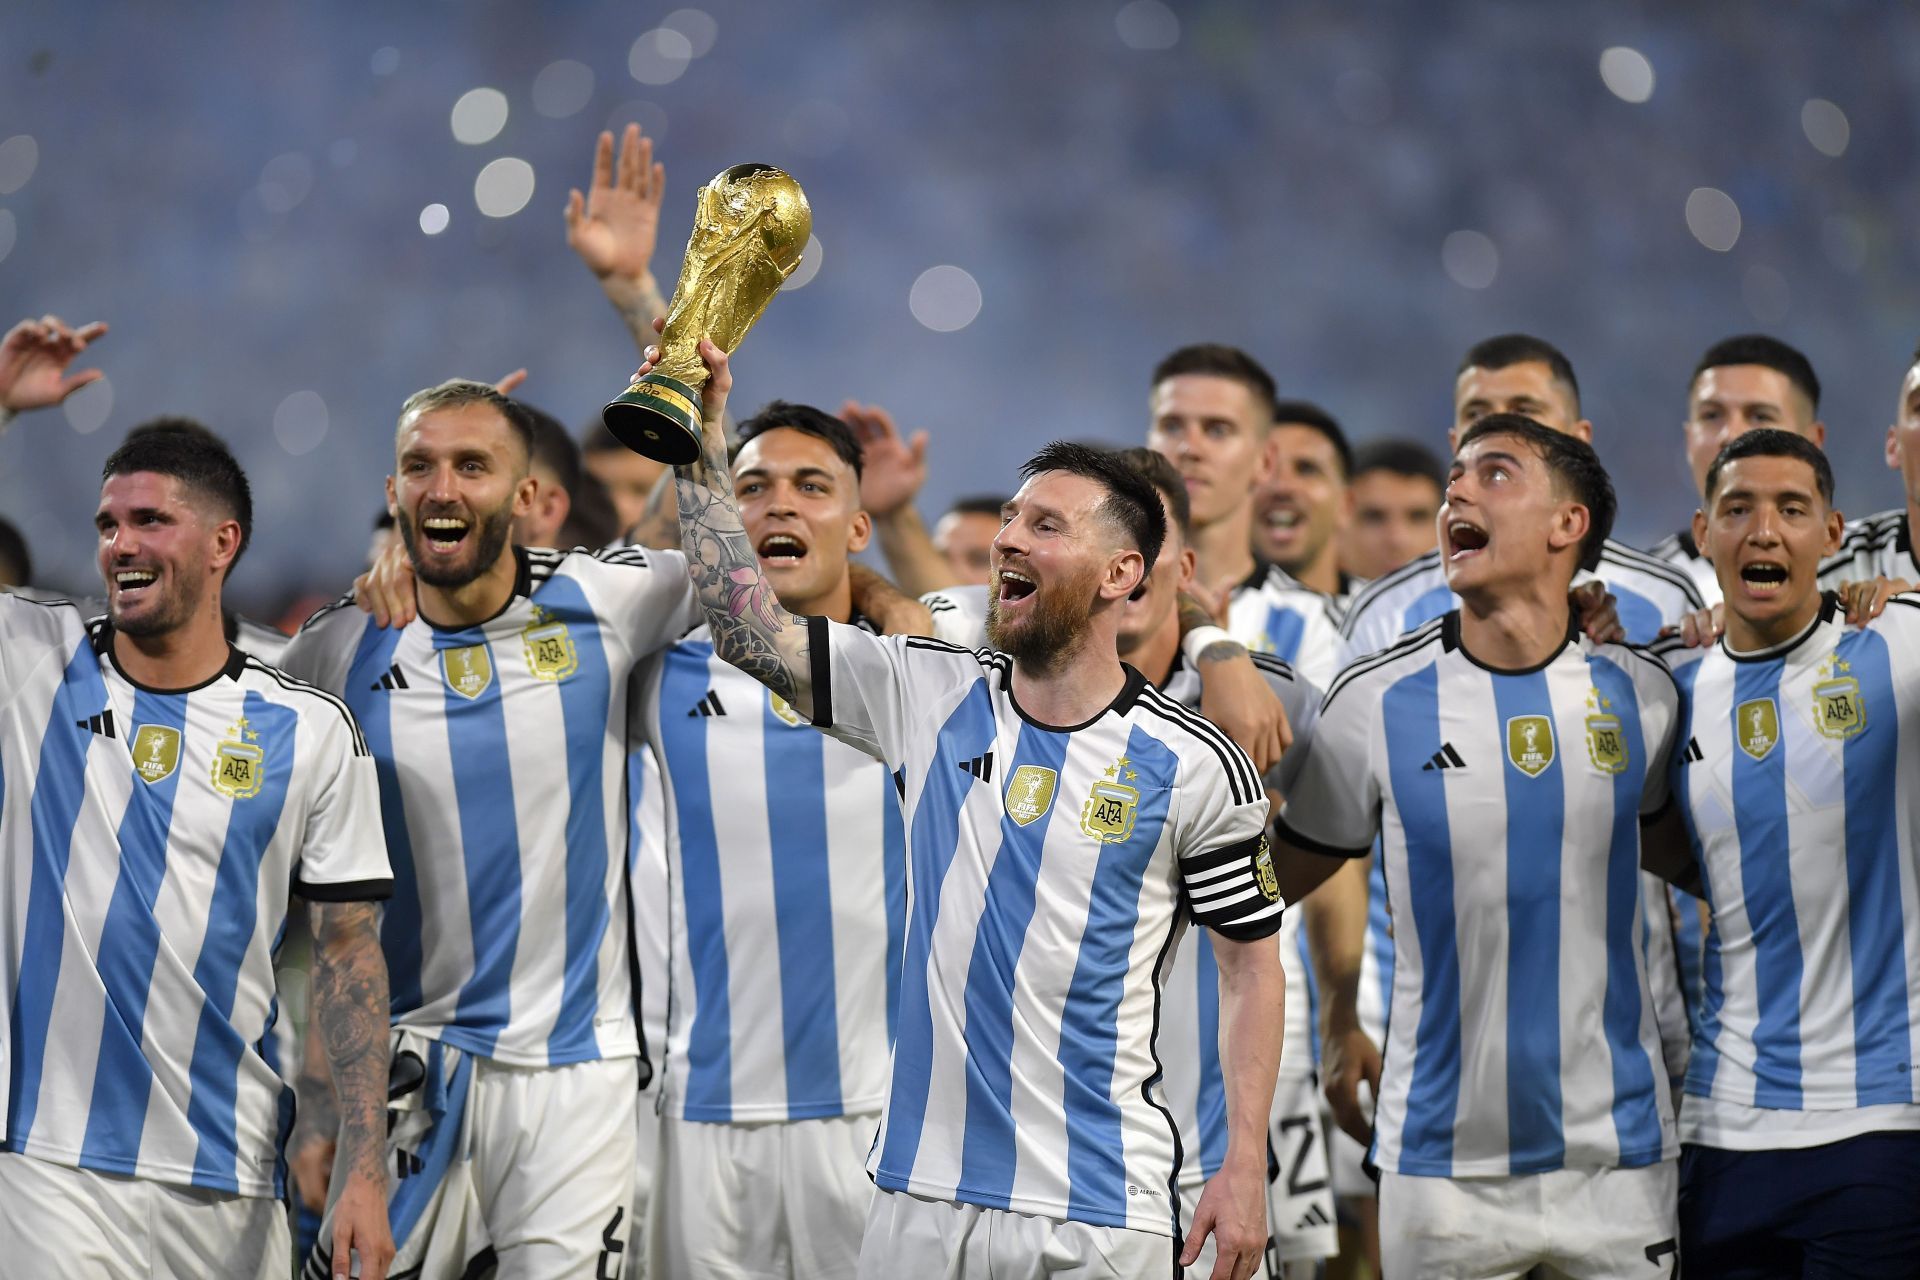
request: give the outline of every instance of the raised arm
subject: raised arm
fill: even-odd
[[[69,373],[68,368],[89,345],[107,332],[107,324],[97,321],[76,329],[68,326],[57,317],[49,315],[37,320],[21,320],[0,341],[0,432],[21,412],[59,404],[76,390],[104,376],[97,367]]]
[[[936,548],[914,501],[927,476],[927,432],[922,430],[903,440],[888,411],[877,405],[861,405],[849,399],[839,413],[861,443],[863,458],[861,503],[873,521],[883,554],[893,575],[906,593],[916,597],[954,584],[954,577],[947,560]]]
[[[332,1265],[335,1277],[347,1276],[352,1258],[358,1253],[361,1280],[382,1280],[395,1253],[387,1211],[385,1153],[388,1070],[388,973],[378,937],[378,908],[370,902],[317,902],[310,904],[316,953],[312,980],[313,1024],[309,1032],[322,1040],[338,1109],[337,1140],[344,1183],[335,1208]]]
[[[664,189],[664,167],[652,159],[652,140],[643,137],[638,124],[629,124],[621,136],[617,169],[615,163],[615,141],[611,132],[602,132],[597,139],[592,180],[587,194],[572,189],[566,209],[567,242],[594,274],[606,296],[626,324],[638,348],[643,349],[653,341],[653,321],[666,315],[667,304],[649,267],[657,239],[659,213]]]
[[[731,476],[724,427],[724,411],[731,380],[727,354],[703,337],[698,350],[710,374],[702,393],[702,453],[695,462],[675,469],[681,543],[688,558],[691,580],[710,627],[715,650],[723,659],[766,685],[802,714],[813,718],[813,689],[807,620],[784,609],[765,577],[744,527]],[[641,373],[649,372],[655,351],[651,347]]]

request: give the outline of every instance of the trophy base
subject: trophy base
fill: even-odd
[[[682,382],[656,372],[645,375],[603,408],[602,418],[606,427],[623,445],[641,455],[676,467],[693,463],[700,455],[702,418],[698,391]]]

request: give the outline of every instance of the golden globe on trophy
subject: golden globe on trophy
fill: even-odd
[[[640,454],[675,466],[694,462],[700,451],[702,417],[700,395],[708,374],[696,350],[703,335],[731,354],[799,263],[810,233],[811,211],[800,185],[785,172],[764,164],[742,164],[725,170],[700,189],[693,230],[658,345],[660,356],[654,368],[603,408],[603,422],[621,443]]]

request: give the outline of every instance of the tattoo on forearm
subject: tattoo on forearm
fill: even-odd
[[[675,475],[682,543],[688,556],[691,579],[708,618],[716,650],[725,661],[751,675],[785,698],[794,699],[802,681],[808,677],[808,646],[805,620],[785,610],[763,575],[738,511],[726,459],[709,448],[698,462],[680,469]]]
[[[388,1079],[388,975],[379,940],[376,907],[369,903],[313,904],[316,945],[313,978],[314,1012],[311,1033],[322,1037],[332,1077],[332,1095],[338,1106],[337,1141],[351,1171],[379,1180],[384,1178],[385,1114]]]
[[[1202,603],[1190,594],[1182,593],[1177,597],[1179,626],[1182,636],[1200,627],[1218,625]]]
[[[1200,660],[1208,663],[1232,660],[1248,656],[1248,650],[1239,642],[1228,640],[1220,640],[1212,643],[1203,648],[1198,655]]]

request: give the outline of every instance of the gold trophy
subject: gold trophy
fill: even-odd
[[[709,375],[696,350],[703,335],[731,354],[799,263],[810,233],[811,211],[800,185],[784,171],[762,164],[742,164],[722,172],[700,189],[693,230],[658,346],[661,354],[654,368],[603,409],[603,423],[622,444],[643,455],[675,466],[693,462],[700,453],[702,413],[699,395]]]

